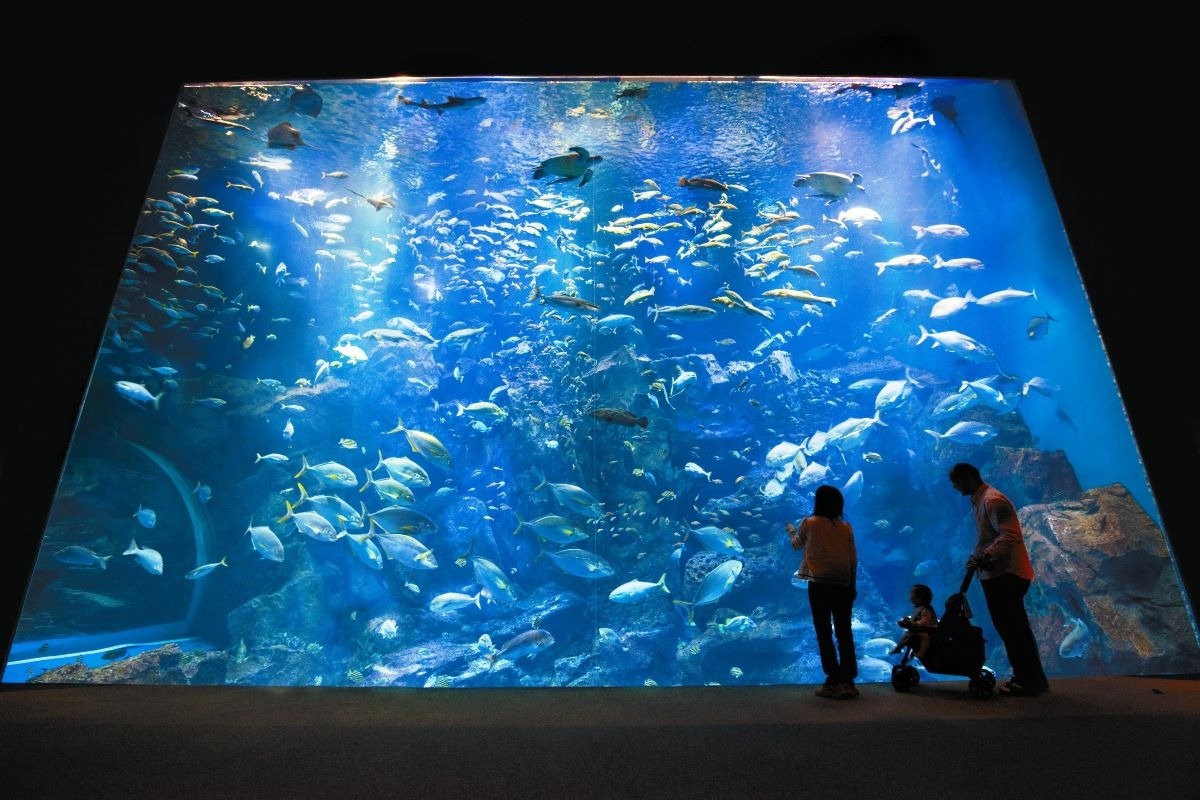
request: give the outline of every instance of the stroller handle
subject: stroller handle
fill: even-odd
[[[959,590],[959,594],[965,594],[976,572],[976,567],[972,566],[967,568],[967,570]]]

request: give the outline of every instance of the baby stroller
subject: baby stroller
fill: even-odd
[[[921,661],[929,673],[957,675],[969,678],[968,690],[972,697],[986,699],[992,697],[996,683],[995,671],[985,666],[985,641],[981,628],[970,624],[971,613],[965,594],[976,570],[972,566],[967,571],[958,593],[951,596],[946,601],[944,614],[936,626],[913,626],[908,617],[899,621],[900,626],[914,632],[928,632],[931,637],[925,656]],[[915,647],[910,641],[899,664],[893,666],[891,680],[894,689],[899,692],[907,692],[918,685],[920,678],[918,670],[908,663]]]

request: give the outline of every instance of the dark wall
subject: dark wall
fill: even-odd
[[[6,395],[8,416],[0,462],[3,491],[5,580],[0,585],[0,643],[8,644],[122,264],[178,90],[184,82],[315,79],[401,75],[831,75],[963,76],[1013,79],[1023,98],[1193,605],[1200,599],[1200,554],[1191,536],[1188,501],[1200,474],[1200,405],[1184,385],[1197,369],[1196,274],[1192,210],[1175,196],[1187,185],[1175,140],[1196,89],[1151,66],[1170,21],[1071,19],[1055,23],[982,11],[909,10],[867,11],[859,4],[800,5],[774,15],[762,3],[711,14],[682,4],[603,5],[455,14],[452,7],[395,13],[376,6],[362,15],[331,7],[325,18],[280,5],[216,14],[197,7],[187,20],[119,24],[120,36],[48,42],[27,71],[9,75],[4,107],[8,146],[5,184],[13,210],[5,223]],[[74,20],[82,31],[100,20]]]

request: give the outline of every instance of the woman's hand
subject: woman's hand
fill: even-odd
[[[986,571],[990,571],[995,565],[993,557],[985,551],[980,551],[979,553],[971,555],[967,561],[967,567],[980,569]]]

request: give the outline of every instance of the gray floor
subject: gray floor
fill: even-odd
[[[899,694],[886,684],[863,684],[861,697],[846,702],[816,698],[812,686],[500,690],[254,689],[231,687],[75,686],[5,686],[0,692],[0,764],[5,797],[238,798],[626,798],[856,797],[1083,798],[1191,798],[1200,780],[1200,679],[1188,678],[1086,678],[1055,681],[1053,692],[1038,698],[972,699],[958,680],[923,684],[910,694]]]

